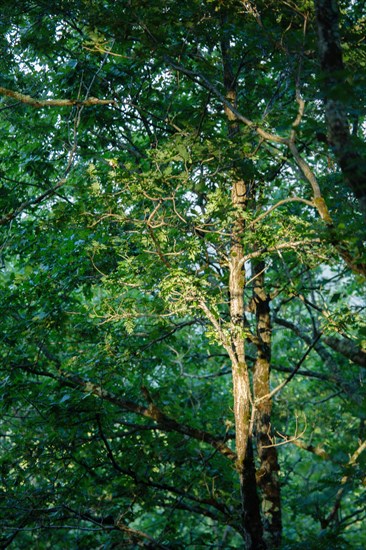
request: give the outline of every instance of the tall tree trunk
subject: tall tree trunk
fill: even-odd
[[[238,459],[237,461],[239,472],[242,471],[245,459],[248,439],[251,414],[251,393],[248,369],[245,358],[244,337],[244,302],[243,297],[245,282],[245,273],[243,263],[244,255],[242,241],[244,222],[241,210],[246,206],[246,187],[243,180],[239,180],[233,183],[232,194],[232,203],[237,212],[237,219],[233,228],[230,258],[230,273],[229,280],[230,302],[231,334],[233,348],[235,356],[235,360],[232,365],[233,373],[234,411],[236,426],[236,443]]]
[[[249,193],[245,180],[245,174],[238,173],[232,185],[232,204],[236,214],[236,219],[233,225],[229,267],[230,271],[229,280],[231,331],[231,343],[233,350],[232,370],[235,426],[236,434],[237,468],[239,474],[241,495],[243,532],[246,550],[265,550],[266,546],[263,537],[263,528],[256,482],[256,474],[253,450],[252,436],[250,432],[251,416],[253,403],[248,368],[245,357],[244,306],[245,273],[244,258],[244,251],[242,240],[245,228],[245,222],[243,214],[247,207]],[[236,81],[231,64],[229,39],[225,31],[225,17],[222,16],[222,37],[221,44],[223,63],[223,75],[226,97],[232,104],[236,106]],[[234,141],[239,129],[238,122],[231,110],[225,107],[225,113],[227,117],[229,137]]]
[[[365,144],[361,143],[357,145],[355,140],[351,140],[347,110],[347,106],[343,99],[342,88],[345,83],[346,78],[342,55],[339,25],[339,13],[337,0],[314,0],[318,35],[318,43],[320,60],[323,77],[322,91],[325,102],[325,115],[328,131],[328,140],[333,150],[336,159],[345,177],[358,200],[363,213],[366,218],[366,155]]]
[[[243,210],[246,208],[247,198],[246,186],[244,180],[238,180],[233,184],[232,193],[232,203],[238,215],[232,231],[232,242],[230,258],[230,276],[229,280],[230,302],[231,336],[235,359],[232,364],[235,428],[236,432],[237,467],[240,480],[242,507],[242,516],[244,536],[246,543],[246,549],[266,549],[263,539],[263,529],[260,508],[260,502],[257,492],[256,475],[250,426],[252,406],[252,402],[249,374],[245,356],[244,313],[244,298],[245,274],[243,262],[244,254],[242,239],[244,228]]]
[[[255,428],[257,444],[257,450],[260,462],[260,466],[256,475],[258,488],[261,490],[262,511],[264,523],[265,538],[269,548],[279,548],[281,543],[282,523],[281,516],[280,485],[278,475],[279,466],[278,464],[277,449],[273,444],[271,437],[271,412],[272,404],[270,399],[266,398],[270,392],[271,327],[269,297],[265,290],[264,283],[264,276],[265,264],[261,260],[254,265],[254,274],[253,305],[255,309],[257,328],[257,357],[254,367],[253,377],[254,397],[256,401]]]

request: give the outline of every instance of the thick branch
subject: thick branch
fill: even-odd
[[[45,99],[47,100],[36,99],[28,95],[2,87],[0,87],[0,95],[10,97],[35,108],[54,107],[85,106],[83,107],[98,105],[116,105],[115,100],[101,99],[90,97],[86,100],[72,99]]]
[[[169,417],[158,408],[154,403],[150,403],[148,407],[143,406],[131,401],[123,399],[105,390],[100,386],[91,382],[87,382],[79,377],[73,375],[67,378],[72,380],[73,386],[75,384],[85,392],[90,393],[114,404],[125,410],[129,411],[153,420],[165,431],[174,431],[193,438],[194,439],[210,444],[222,454],[231,460],[236,460],[236,454],[221,440],[216,438],[207,432],[181,424]],[[62,379],[63,383],[67,383],[67,379]]]
[[[335,337],[330,336],[323,339],[324,342],[330,347],[337,352],[341,354],[362,367],[366,368],[366,351],[360,347],[355,343],[351,340],[344,338],[342,339]]]
[[[366,367],[366,351],[349,339],[332,336],[323,336],[323,341],[326,345],[361,367]],[[313,341],[305,329],[291,322],[276,316],[275,321],[279,324],[293,331],[303,340],[309,345]],[[316,350],[322,358],[324,362],[329,363],[333,361],[329,352],[319,343],[315,347]]]
[[[187,436],[210,445],[227,458],[232,461],[236,461],[236,453],[227,446],[224,441],[203,430],[197,429],[180,423],[168,416],[157,407],[155,403],[150,402],[148,406],[141,405],[132,401],[124,399],[106,390],[99,385],[85,380],[81,377],[77,375],[67,373],[59,370],[58,376],[44,371],[40,372],[31,366],[23,366],[23,368],[35,374],[49,377],[59,382],[60,384],[78,389],[84,393],[92,394],[115,405],[121,409],[155,421],[162,430],[169,432],[176,432]]]

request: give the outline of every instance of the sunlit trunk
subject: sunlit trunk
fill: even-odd
[[[230,278],[229,282],[230,300],[231,333],[232,343],[235,359],[232,363],[234,409],[236,437],[237,465],[240,481],[242,505],[242,513],[243,531],[247,549],[265,548],[263,540],[263,530],[260,509],[260,505],[256,485],[256,476],[250,427],[251,420],[252,402],[249,374],[245,356],[244,313],[244,289],[245,285],[244,254],[242,242],[244,227],[243,211],[247,202],[247,193],[245,184],[243,180],[238,180],[232,186],[232,200],[233,206],[237,213],[237,218],[232,231],[232,242],[230,256]]]

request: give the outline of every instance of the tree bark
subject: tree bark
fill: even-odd
[[[266,550],[267,548],[263,532],[263,524],[260,509],[260,501],[257,489],[256,478],[256,471],[253,450],[252,438],[249,436],[246,452],[246,456],[244,461],[242,473],[240,477],[241,485],[241,494],[243,506],[242,511],[242,522],[244,529],[244,538],[246,545],[246,550]]]
[[[279,467],[278,462],[277,449],[273,444],[271,437],[271,414],[272,404],[270,399],[264,397],[270,393],[271,328],[269,297],[264,288],[264,274],[265,264],[261,260],[254,265],[254,288],[253,305],[255,309],[257,328],[257,356],[254,366],[253,376],[254,396],[256,404],[255,421],[255,428],[257,444],[257,450],[260,462],[260,466],[256,474],[257,484],[261,492],[261,500],[265,537],[269,548],[279,548],[281,543],[282,525],[281,514],[280,485],[278,475]]]
[[[233,228],[230,261],[230,276],[229,280],[230,302],[231,336],[235,359],[232,364],[235,428],[236,434],[237,468],[239,474],[242,505],[242,519],[246,549],[265,549],[266,545],[263,539],[263,528],[260,510],[260,503],[257,491],[256,475],[250,426],[251,421],[252,399],[248,369],[245,357],[244,312],[244,298],[245,274],[243,262],[244,254],[242,239],[245,224],[242,214],[247,202],[247,192],[245,183],[242,179],[233,183],[232,194],[232,202],[237,214],[237,218]]]
[[[248,369],[245,358],[244,337],[244,302],[243,297],[245,282],[245,273],[242,260],[244,256],[243,246],[241,242],[244,226],[244,222],[239,209],[245,208],[246,200],[246,187],[243,180],[239,180],[233,183],[232,194],[232,203],[237,212],[237,219],[233,227],[232,242],[230,258],[230,273],[229,280],[230,302],[231,336],[235,357],[232,367],[233,375],[234,412],[236,428],[237,465],[240,473],[242,471],[245,459],[248,439],[251,413],[251,395]]]
[[[232,185],[232,204],[236,217],[232,230],[229,270],[230,316],[231,345],[234,352],[232,362],[233,391],[237,460],[237,469],[239,474],[241,497],[243,535],[246,550],[266,550],[266,545],[263,538],[263,527],[260,509],[260,500],[257,492],[256,475],[251,430],[251,415],[253,403],[248,368],[245,357],[244,295],[245,281],[244,250],[242,240],[245,228],[245,222],[243,214],[247,207],[249,193],[245,179],[246,175],[239,169]],[[223,78],[226,98],[235,107],[237,94],[236,81],[231,62],[229,38],[226,33],[226,19],[223,15],[221,46],[223,65]],[[224,109],[228,123],[228,133],[233,142],[239,131],[238,120],[231,110],[224,103]]]

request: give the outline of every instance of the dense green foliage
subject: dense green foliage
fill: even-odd
[[[273,396],[272,437],[279,454],[283,515],[283,548],[365,548],[365,516],[365,381],[366,353],[364,220],[358,203],[342,175],[325,138],[323,74],[317,60],[317,39],[312,2],[160,1],[64,0],[1,1],[0,126],[1,319],[0,546],[15,548],[244,548],[239,483],[235,465],[235,432],[230,361],[224,344],[231,338],[229,263],[237,210],[231,202],[232,183],[243,177],[248,189],[248,208],[240,213],[245,229],[240,236],[245,256],[245,320],[242,333],[250,373],[257,354],[258,318],[253,307],[253,290],[262,272],[272,315],[271,388],[275,388],[296,370],[291,380]],[[341,2],[341,37],[346,68],[331,93],[347,107],[356,149],[362,151],[365,125],[365,16],[361,3]],[[228,124],[227,92],[234,83],[225,83],[224,54],[230,61],[237,91],[235,121]],[[323,217],[312,183],[287,144],[290,137],[319,186],[329,213]],[[77,100],[74,105],[33,106],[30,100]],[[91,98],[112,100],[110,104],[83,104]],[[11,90],[23,96],[6,95],[2,90]]]

